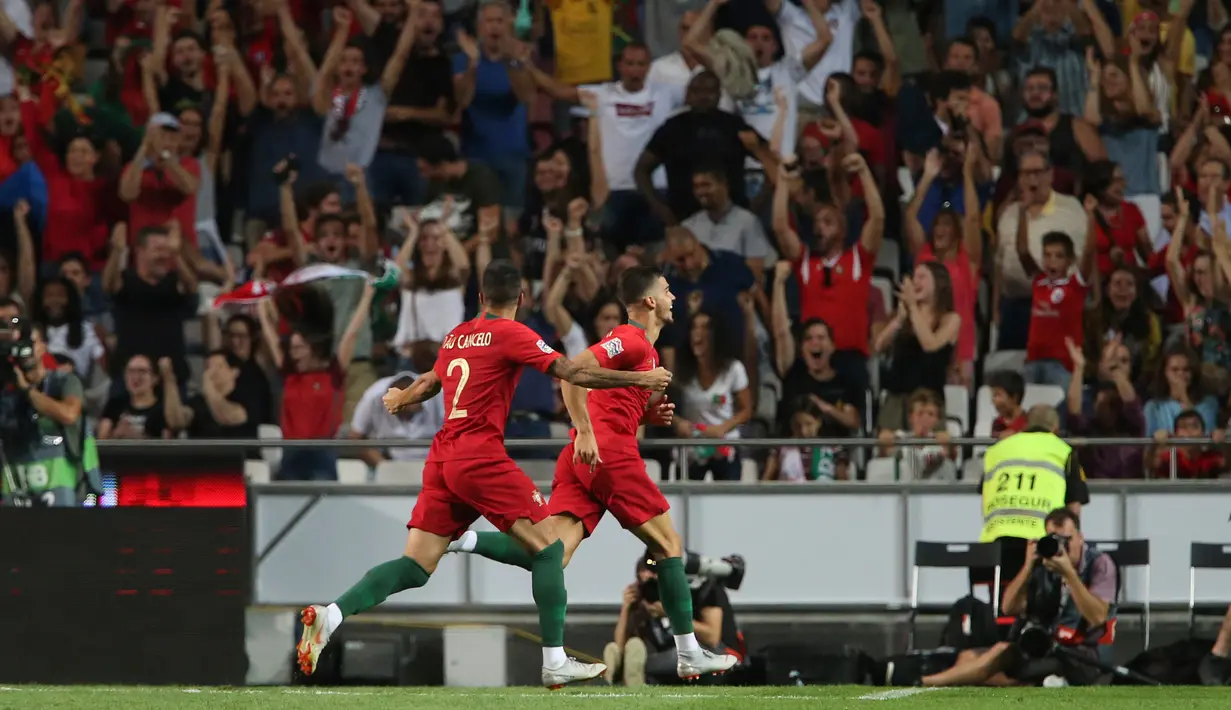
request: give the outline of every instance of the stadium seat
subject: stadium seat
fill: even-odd
[[[947,418],[958,423],[963,434],[970,429],[970,397],[968,389],[962,385],[946,385],[944,390]]]
[[[569,424],[558,422],[549,422],[549,427],[552,439],[568,439],[570,427]]]
[[[985,380],[990,373],[1005,370],[1012,370],[1020,373],[1024,368],[1026,354],[1025,350],[998,350],[986,354],[983,359],[982,372]],[[994,328],[991,336],[993,344],[997,336]]]
[[[1224,616],[1227,609],[1227,603],[1216,604],[1204,603],[1199,605],[1196,600],[1197,588],[1197,570],[1231,570],[1231,544],[1192,542],[1190,550],[1190,559],[1189,628],[1190,637],[1194,635],[1197,616]]]
[[[975,456],[966,460],[958,470],[959,474],[959,480],[963,481],[974,482],[980,480],[983,474],[983,460],[981,456]]]
[[[254,484],[265,484],[271,482],[271,469],[269,464],[263,460],[246,460],[244,463],[244,469],[245,475],[249,483]]]
[[[376,468],[374,483],[382,485],[418,485],[422,483],[425,462],[421,460],[412,460],[410,461],[382,461]]]
[[[871,285],[880,291],[883,297],[886,315],[891,315],[896,307],[895,298],[895,286],[886,276],[874,275],[871,280]]]
[[[1086,541],[1091,547],[1110,556],[1117,567],[1117,610],[1119,614],[1132,613],[1139,613],[1142,619],[1144,640],[1143,649],[1149,649],[1151,624],[1150,611],[1151,571],[1150,560],[1150,542],[1147,538],[1138,540]],[[1144,602],[1140,604],[1124,602],[1125,584],[1125,570],[1131,567],[1143,567],[1144,579]]]
[[[897,463],[895,458],[891,457],[878,457],[870,460],[867,465],[865,475],[865,480],[869,483],[894,483],[897,479]]]
[[[893,284],[898,283],[900,278],[900,246],[896,241],[884,240],[874,266],[874,274],[879,273],[886,274]]]
[[[263,460],[267,462],[271,470],[275,472],[279,469],[282,456],[282,451],[281,447],[267,447],[261,449],[261,456]],[[280,426],[273,424],[260,424],[258,427],[258,438],[264,440],[281,440],[283,437]]]
[[[759,479],[759,469],[756,460],[749,457],[741,458],[741,470],[740,483],[756,483]]]
[[[994,568],[992,608],[999,609],[1001,581],[1001,555],[999,542],[981,543],[953,543],[917,541],[915,545],[914,563],[911,571],[910,594],[910,610],[907,652],[915,651],[916,621],[918,614],[931,614],[946,615],[951,611],[951,604],[920,606],[919,601],[919,573],[921,568],[969,569],[974,568]]]
[[[245,257],[243,249],[239,244],[229,244],[226,246],[228,257],[233,265],[238,268],[245,263]]]
[[[951,438],[961,438],[964,434],[964,426],[960,421],[953,417],[946,418],[946,428]],[[962,447],[957,446],[957,456],[953,463],[958,472],[960,472],[963,464],[964,458]],[[960,473],[955,474],[960,477]]]
[[[646,459],[642,461],[645,465],[647,476],[653,481],[658,482],[662,480],[662,468],[659,461],[651,459]]]
[[[369,468],[367,463],[358,459],[338,459],[337,464],[337,481],[341,484],[348,484],[353,485],[364,484],[368,483]]]
[[[190,374],[189,378],[190,390],[198,387],[202,380],[205,368],[205,358],[201,355],[188,354],[185,359],[189,368]]]
[[[525,459],[527,460],[516,460],[517,465],[521,468],[530,479],[536,483],[546,483],[553,480],[555,471],[556,463],[556,459]]]
[[[1061,387],[1054,385],[1048,385],[1026,384],[1022,403],[1024,408],[1028,409],[1036,405],[1042,404],[1058,408],[1065,400],[1066,393]]]
[[[198,318],[186,318],[183,323],[184,340],[187,351],[191,353],[204,353],[204,335],[202,321]]]

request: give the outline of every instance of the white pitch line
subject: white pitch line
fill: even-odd
[[[859,700],[865,700],[876,701],[900,699],[931,691],[941,690],[941,688],[931,687],[926,688],[904,688],[896,689],[863,695],[858,697]]]

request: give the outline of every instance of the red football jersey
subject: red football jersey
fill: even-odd
[[[522,366],[527,365],[544,372],[561,354],[549,346],[530,328],[514,320],[489,316],[482,316],[458,325],[445,338],[440,348],[434,369],[441,382],[446,416],[444,424],[433,440],[429,461],[509,458],[503,443],[505,427]]]
[[[637,386],[591,391],[588,396],[588,409],[601,456],[606,460],[618,455],[640,456],[636,436],[637,431],[653,392]],[[589,349],[596,357],[601,366],[608,369],[628,371],[651,371],[660,363],[658,354],[641,327],[629,324],[617,326],[603,339]]]

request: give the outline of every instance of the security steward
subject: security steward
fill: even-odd
[[[984,474],[979,484],[984,520],[979,542],[999,541],[1001,546],[1002,585],[1025,564],[1027,543],[1046,536],[1044,520],[1056,508],[1065,507],[1079,517],[1083,505],[1089,503],[1089,490],[1078,459],[1071,446],[1059,437],[1059,416],[1054,407],[1038,404],[1028,411],[1026,429],[996,443],[987,450],[984,457]],[[972,569],[972,583],[992,583],[994,578],[994,569]]]

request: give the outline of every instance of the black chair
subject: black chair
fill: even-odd
[[[919,601],[919,573],[921,568],[944,568],[953,569],[994,568],[994,579],[992,591],[994,613],[999,613],[1001,578],[1001,551],[999,542],[981,543],[952,543],[917,541],[912,572],[910,601],[911,609],[909,621],[908,652],[915,651],[916,622],[917,616],[922,613],[939,615],[948,614],[952,605],[932,605],[920,606]],[[970,589],[973,595],[973,585]]]
[[[1091,547],[1110,556],[1117,568],[1116,602],[1119,612],[1136,613],[1141,616],[1144,632],[1144,647],[1149,648],[1151,629],[1150,599],[1151,595],[1151,572],[1149,539],[1131,540],[1086,541]],[[1124,570],[1129,567],[1144,567],[1145,594],[1143,603],[1124,603],[1122,599],[1124,595]]]
[[[1190,561],[1189,632],[1191,637],[1195,630],[1196,617],[1201,616],[1224,616],[1228,610],[1226,604],[1196,604],[1196,576],[1197,570],[1231,569],[1231,544],[1193,542],[1191,546]]]

